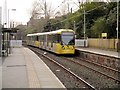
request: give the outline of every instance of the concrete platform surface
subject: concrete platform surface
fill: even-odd
[[[12,54],[11,54],[7,57],[3,59],[2,72],[2,88],[65,88],[65,87],[53,73],[45,63],[33,52],[27,48],[23,47],[19,48],[13,48],[12,50]]]
[[[119,58],[120,58],[120,52],[111,51],[99,49],[93,48],[88,48],[76,47],[75,49],[77,50],[84,51],[92,53],[99,54],[112,57]]]

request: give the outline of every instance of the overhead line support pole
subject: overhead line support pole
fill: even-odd
[[[119,0],[117,0],[117,28],[116,26],[117,34],[117,44],[116,42],[117,46],[117,53],[118,51],[119,47],[118,49],[119,45],[118,46],[119,42],[119,33],[118,29],[119,25]]]
[[[86,19],[85,14],[85,9],[84,11],[84,48],[85,46],[85,40],[86,34],[85,36],[86,32],[86,23],[85,20],[86,22],[85,17]]]

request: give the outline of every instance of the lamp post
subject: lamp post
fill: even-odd
[[[9,18],[10,11],[16,11],[16,9],[8,9],[8,28],[10,28],[9,24],[9,20],[10,16]]]
[[[84,12],[84,48],[86,44],[85,41],[86,34],[85,36],[86,32],[86,24],[85,20],[86,22],[85,17],[86,19],[85,14],[85,9]]]
[[[10,42],[10,31],[7,35],[7,41],[8,39],[7,46],[8,44],[8,49],[9,55],[11,53],[11,49]],[[11,30],[10,23],[10,16],[9,18],[10,14],[10,11],[16,11],[16,9],[8,9],[8,29]]]

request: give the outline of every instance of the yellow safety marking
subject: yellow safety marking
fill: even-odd
[[[27,68],[26,66],[27,70],[28,78],[29,88],[40,88],[40,83],[36,72],[32,61],[31,58],[32,57],[28,54],[26,50],[23,50],[25,60],[26,64]]]

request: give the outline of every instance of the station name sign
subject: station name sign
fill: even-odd
[[[107,33],[102,33],[102,37],[107,37]]]

